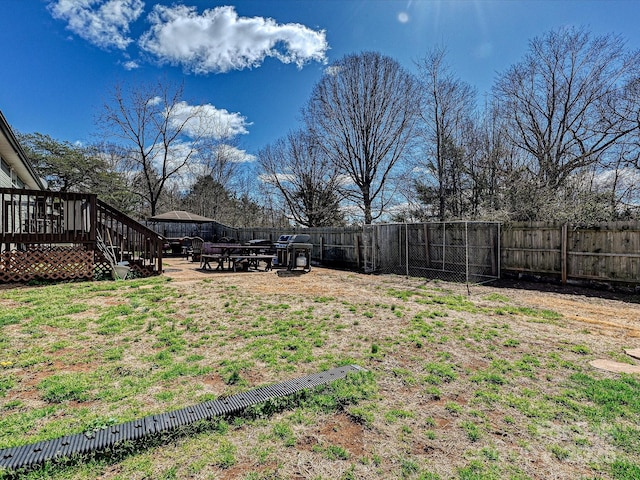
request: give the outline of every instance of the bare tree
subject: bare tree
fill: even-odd
[[[410,140],[417,114],[417,93],[415,79],[394,60],[375,52],[367,52],[357,55],[347,55],[332,65],[314,88],[304,114],[307,127],[316,138],[339,172],[350,179],[343,192],[363,213],[365,223],[370,223],[381,215],[391,198],[387,183],[394,168],[401,159]]]
[[[243,152],[239,151],[236,147],[228,143],[215,142],[209,145],[205,145],[202,156],[203,162],[202,164],[206,172],[213,180],[219,184],[229,188],[233,182],[234,175],[237,173],[238,165],[245,161]]]
[[[441,221],[450,216],[459,218],[465,209],[463,198],[468,195],[469,188],[464,186],[468,181],[466,177],[469,155],[468,148],[472,145],[473,127],[472,117],[475,110],[475,90],[469,85],[454,76],[445,61],[446,50],[440,46],[431,51],[421,60],[417,64],[422,95],[421,122],[421,136],[426,157],[421,165],[427,172],[425,179],[417,182],[418,192],[423,192],[425,201],[429,198],[437,202],[437,215]]]
[[[637,77],[628,83],[625,89],[625,96],[627,108],[625,116],[634,128],[631,141],[633,154],[625,156],[632,166],[640,170],[640,77]]]
[[[201,140],[207,137],[206,126],[202,119],[203,112],[197,107],[186,109],[181,101],[183,91],[182,87],[173,89],[166,85],[159,83],[135,88],[128,92],[124,92],[120,85],[115,87],[110,103],[105,104],[103,113],[100,119],[103,127],[127,146],[129,167],[133,175],[137,177],[141,188],[136,192],[148,205],[151,215],[156,215],[158,203],[169,180],[177,176],[197,153]]]
[[[284,200],[286,210],[294,221],[303,226],[312,227],[339,225],[344,223],[344,216],[340,209],[340,174],[331,166],[328,158],[312,136],[303,131],[296,131],[261,150],[258,155],[258,161],[263,171],[262,180],[275,188],[278,194]]]
[[[608,154],[606,169],[601,167],[594,172],[594,184],[602,192],[606,192],[607,205],[610,216],[605,220],[640,218],[640,146],[637,141],[640,134],[640,128],[623,141],[620,141]],[[640,108],[636,115],[640,115]]]
[[[237,134],[241,133],[237,124],[233,125],[226,123],[224,118],[209,111],[209,117],[206,124],[206,133],[201,140],[197,154],[198,161],[189,165],[189,171],[196,178],[203,176],[209,176],[217,183],[230,190],[234,189],[234,180],[239,171],[239,166],[252,159],[246,152],[240,149]]]
[[[126,160],[128,156],[126,150],[119,145],[107,142],[103,142],[94,146],[96,152],[108,166],[110,173],[110,179],[104,183],[101,187],[95,190],[99,197],[110,205],[127,214],[140,217],[142,212],[140,212],[138,197],[131,187],[131,178],[125,168]]]
[[[552,193],[566,182],[570,176],[598,162],[606,151],[633,129],[625,117],[617,113],[623,99],[621,95],[622,87],[632,78],[637,78],[640,71],[640,57],[637,53],[627,54],[621,37],[611,35],[594,37],[583,30],[562,29],[531,40],[528,53],[523,61],[513,66],[500,76],[493,91],[510,126],[510,139],[525,156],[526,167],[537,183],[534,187]]]
[[[212,218],[221,223],[225,223],[229,215],[229,210],[234,208],[232,200],[232,194],[219,182],[210,175],[205,175],[198,178],[183,198],[182,201],[182,207],[187,210],[206,217]]]
[[[493,102],[485,103],[482,115],[478,116],[475,132],[475,140],[476,145],[468,161],[468,166],[472,180],[471,209],[474,218],[484,218],[508,220],[513,218],[514,208],[520,204],[511,200],[508,194],[521,179],[522,169],[516,149],[510,141],[505,123],[497,105]],[[525,190],[530,189],[527,181]]]

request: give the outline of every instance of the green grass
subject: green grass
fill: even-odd
[[[224,469],[228,468],[232,466],[236,463],[236,457],[237,447],[227,440],[222,438],[215,452],[214,463]]]
[[[478,441],[481,437],[481,433],[478,425],[470,421],[463,421],[461,424],[462,429],[464,430],[467,436],[470,441],[474,442]]]
[[[50,403],[60,403],[65,401],[74,400],[80,402],[90,399],[89,392],[91,385],[88,374],[78,373],[62,373],[50,376],[41,381],[38,385],[43,400]]]
[[[438,385],[444,382],[450,382],[455,380],[457,376],[455,365],[445,362],[428,362],[424,365],[424,369],[427,374],[424,379],[425,382],[431,384]]]
[[[619,480],[635,480],[640,478],[640,465],[632,463],[623,459],[619,459],[614,461],[611,465],[611,473],[614,479]]]
[[[557,312],[520,305],[505,294],[466,295],[454,286],[393,277],[366,277],[350,274],[348,282],[363,282],[361,299],[341,296],[339,286],[306,295],[293,292],[265,296],[222,275],[188,287],[157,279],[42,286],[0,290],[0,448],[89,431],[352,362],[370,370],[322,388],[257,405],[240,418],[215,422],[162,438],[150,446],[132,445],[105,457],[32,471],[26,478],[87,479],[109,475],[113,478],[289,478],[297,467],[311,478],[524,479],[534,456],[549,471],[562,471],[566,478],[632,479],[640,472],[640,382],[636,376],[608,376],[589,368],[588,361],[601,355],[612,356],[621,350],[612,339],[601,347],[598,336],[566,328]],[[447,462],[439,464],[432,459],[444,457]],[[336,423],[332,432],[322,426]]]
[[[344,447],[336,445],[330,445],[325,448],[325,456],[330,460],[340,459],[341,460],[345,460],[349,459],[350,455],[348,451]]]
[[[4,397],[6,394],[15,384],[16,383],[14,378],[12,375],[8,375],[0,374],[0,397]]]

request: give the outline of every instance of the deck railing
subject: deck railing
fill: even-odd
[[[162,272],[163,237],[156,232],[141,224],[116,209],[97,199],[96,204],[97,216],[96,220],[97,230],[108,248],[112,248],[116,260],[129,262],[134,270],[138,270],[147,276],[153,273]]]
[[[68,193],[6,188],[0,188],[0,232],[3,244],[88,243],[94,243],[96,229],[91,227],[96,224],[96,195],[92,194]]]
[[[97,246],[98,233],[115,255],[115,259],[129,262],[133,272],[141,276],[148,276],[162,272],[162,236],[100,200],[93,194],[42,191],[22,189],[0,188],[0,282],[27,281],[33,279],[62,279],[93,278],[108,274],[112,267]]]

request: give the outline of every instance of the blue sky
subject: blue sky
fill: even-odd
[[[481,96],[489,92],[495,76],[524,57],[529,39],[563,26],[585,27],[595,34],[617,33],[625,39],[630,50],[640,48],[640,2],[633,0],[530,1],[358,0],[268,0],[225,2],[198,0],[0,0],[0,108],[14,129],[23,133],[40,132],[70,142],[91,142],[97,130],[95,120],[115,83],[134,84],[162,80],[184,84],[184,99],[188,105],[207,105],[238,125],[240,148],[251,155],[299,125],[299,113],[327,65],[347,54],[371,50],[393,57],[409,70],[414,72],[414,62],[436,45],[446,46],[453,73],[476,88]]]

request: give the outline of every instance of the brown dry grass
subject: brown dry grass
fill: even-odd
[[[633,337],[640,335],[640,295],[617,294],[578,287],[555,287],[543,284],[504,281],[498,286],[471,286],[471,295],[480,298],[490,293],[499,293],[507,295],[516,302],[536,308],[548,308],[556,311],[568,319],[599,328],[598,332],[607,335],[617,335],[621,330]],[[379,279],[384,284],[386,280],[392,278],[394,282],[402,281],[405,277],[395,276],[377,276],[357,275],[352,272],[315,268],[300,281],[297,276],[272,278],[268,276],[277,274],[277,270],[267,273],[267,281],[262,272],[207,272],[198,270],[196,264],[180,259],[165,260],[166,276],[173,279],[174,283],[184,285],[193,285],[204,279],[212,280],[229,281],[235,284],[241,279],[242,285],[258,293],[277,295],[291,293],[299,293],[309,295],[336,295],[357,301],[370,301],[368,290],[362,286],[376,284]],[[467,287],[461,284],[446,283],[447,288],[459,294],[468,295]],[[407,284],[415,288],[415,280],[409,280]]]

